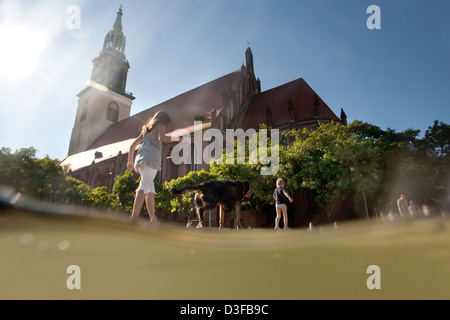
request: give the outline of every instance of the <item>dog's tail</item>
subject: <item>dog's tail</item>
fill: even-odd
[[[179,189],[171,189],[170,192],[177,195],[189,193],[195,191],[201,190],[201,186],[189,186],[191,187],[187,187]]]

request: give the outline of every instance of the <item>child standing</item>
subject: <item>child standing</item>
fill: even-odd
[[[284,187],[284,183],[283,179],[279,178],[278,178],[276,182],[276,188],[274,191],[273,196],[275,201],[276,211],[275,225],[274,230],[280,229],[279,228],[279,223],[281,216],[282,213],[283,215],[284,228],[285,230],[289,229],[288,226],[288,217],[287,212],[286,199],[288,199],[292,204],[293,200],[290,196],[286,191]]]
[[[167,112],[163,111],[158,111],[147,125],[142,128],[142,132],[134,141],[129,149],[127,167],[130,170],[134,170],[140,174],[141,180],[136,193],[131,219],[137,219],[145,200],[147,209],[150,218],[150,222],[157,222],[157,218],[155,214],[154,201],[155,190],[154,181],[157,171],[161,171],[162,149],[162,142],[173,142],[170,137],[165,136],[167,126],[172,122]],[[139,144],[141,144],[138,150],[135,161],[133,162],[134,153]]]

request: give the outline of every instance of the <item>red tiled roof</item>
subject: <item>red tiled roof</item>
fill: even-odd
[[[289,100],[292,103],[295,122],[301,122],[318,119],[328,120],[341,121],[325,103],[303,79],[301,78],[275,88],[265,91],[253,97],[242,125],[243,129],[253,128],[258,129],[260,124],[267,123],[267,107],[269,106],[272,118],[272,127],[282,126],[293,119],[289,111]]]
[[[186,129],[193,133],[195,117],[203,116],[203,130],[211,125],[211,112],[214,106],[218,116],[223,108],[223,97],[224,91],[230,92],[236,89],[244,74],[241,69],[229,74],[198,87],[112,125],[91,145],[87,151],[67,157],[64,162],[72,167],[73,171],[91,164],[94,158],[94,152],[100,150],[104,156],[100,161],[113,157],[118,154],[128,152],[127,148],[133,139],[139,135],[142,128],[153,116],[156,112],[163,110],[169,113],[172,122],[167,131],[167,135],[179,128]],[[241,125],[242,129],[254,128],[258,129],[260,124],[267,123],[267,105],[270,109],[272,117],[271,127],[278,127],[292,122],[294,116],[294,122],[299,123],[320,119],[327,120],[341,121],[302,78],[296,80],[258,94],[253,97]],[[290,111],[289,103],[293,104]]]
[[[166,134],[169,135],[173,131],[180,128],[193,128],[195,117],[200,116],[204,118],[203,122],[211,122],[210,114],[214,107],[218,114],[223,106],[223,94],[225,90],[231,93],[235,81],[237,85],[243,76],[242,70],[238,70],[234,72],[224,76],[177,96],[160,104],[150,108],[110,126],[88,149],[92,149],[124,140],[137,137],[140,133],[142,126],[146,124],[153,116],[157,112],[161,110],[168,112],[172,120],[172,124],[169,126]]]

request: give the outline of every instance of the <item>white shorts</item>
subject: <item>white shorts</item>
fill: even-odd
[[[284,204],[278,204],[277,202],[276,207],[276,208],[280,209],[284,207],[286,205]]]
[[[143,190],[144,194],[151,193],[152,193],[156,194],[154,184],[154,178],[155,178],[158,171],[155,169],[151,168],[147,166],[144,166],[139,168],[139,173],[141,177],[141,180],[139,185],[136,191]]]

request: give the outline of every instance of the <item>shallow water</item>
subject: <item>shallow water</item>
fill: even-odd
[[[433,218],[390,222],[362,221],[339,223],[337,229],[331,226],[315,232],[297,229],[282,231],[258,229],[236,231],[236,230],[189,229],[162,225],[150,227],[140,223],[131,223],[124,217],[116,214],[71,207],[53,207],[44,213],[40,206],[28,211],[22,206],[11,206],[0,211],[0,250],[1,254],[0,299],[159,299],[182,300],[202,299],[237,300],[356,299],[450,299],[450,227],[448,218]],[[68,267],[74,265],[79,267],[79,273],[68,272]],[[69,289],[69,281],[80,285],[80,289]],[[378,266],[378,271],[371,271],[369,266]],[[370,284],[380,286],[369,290]]]

